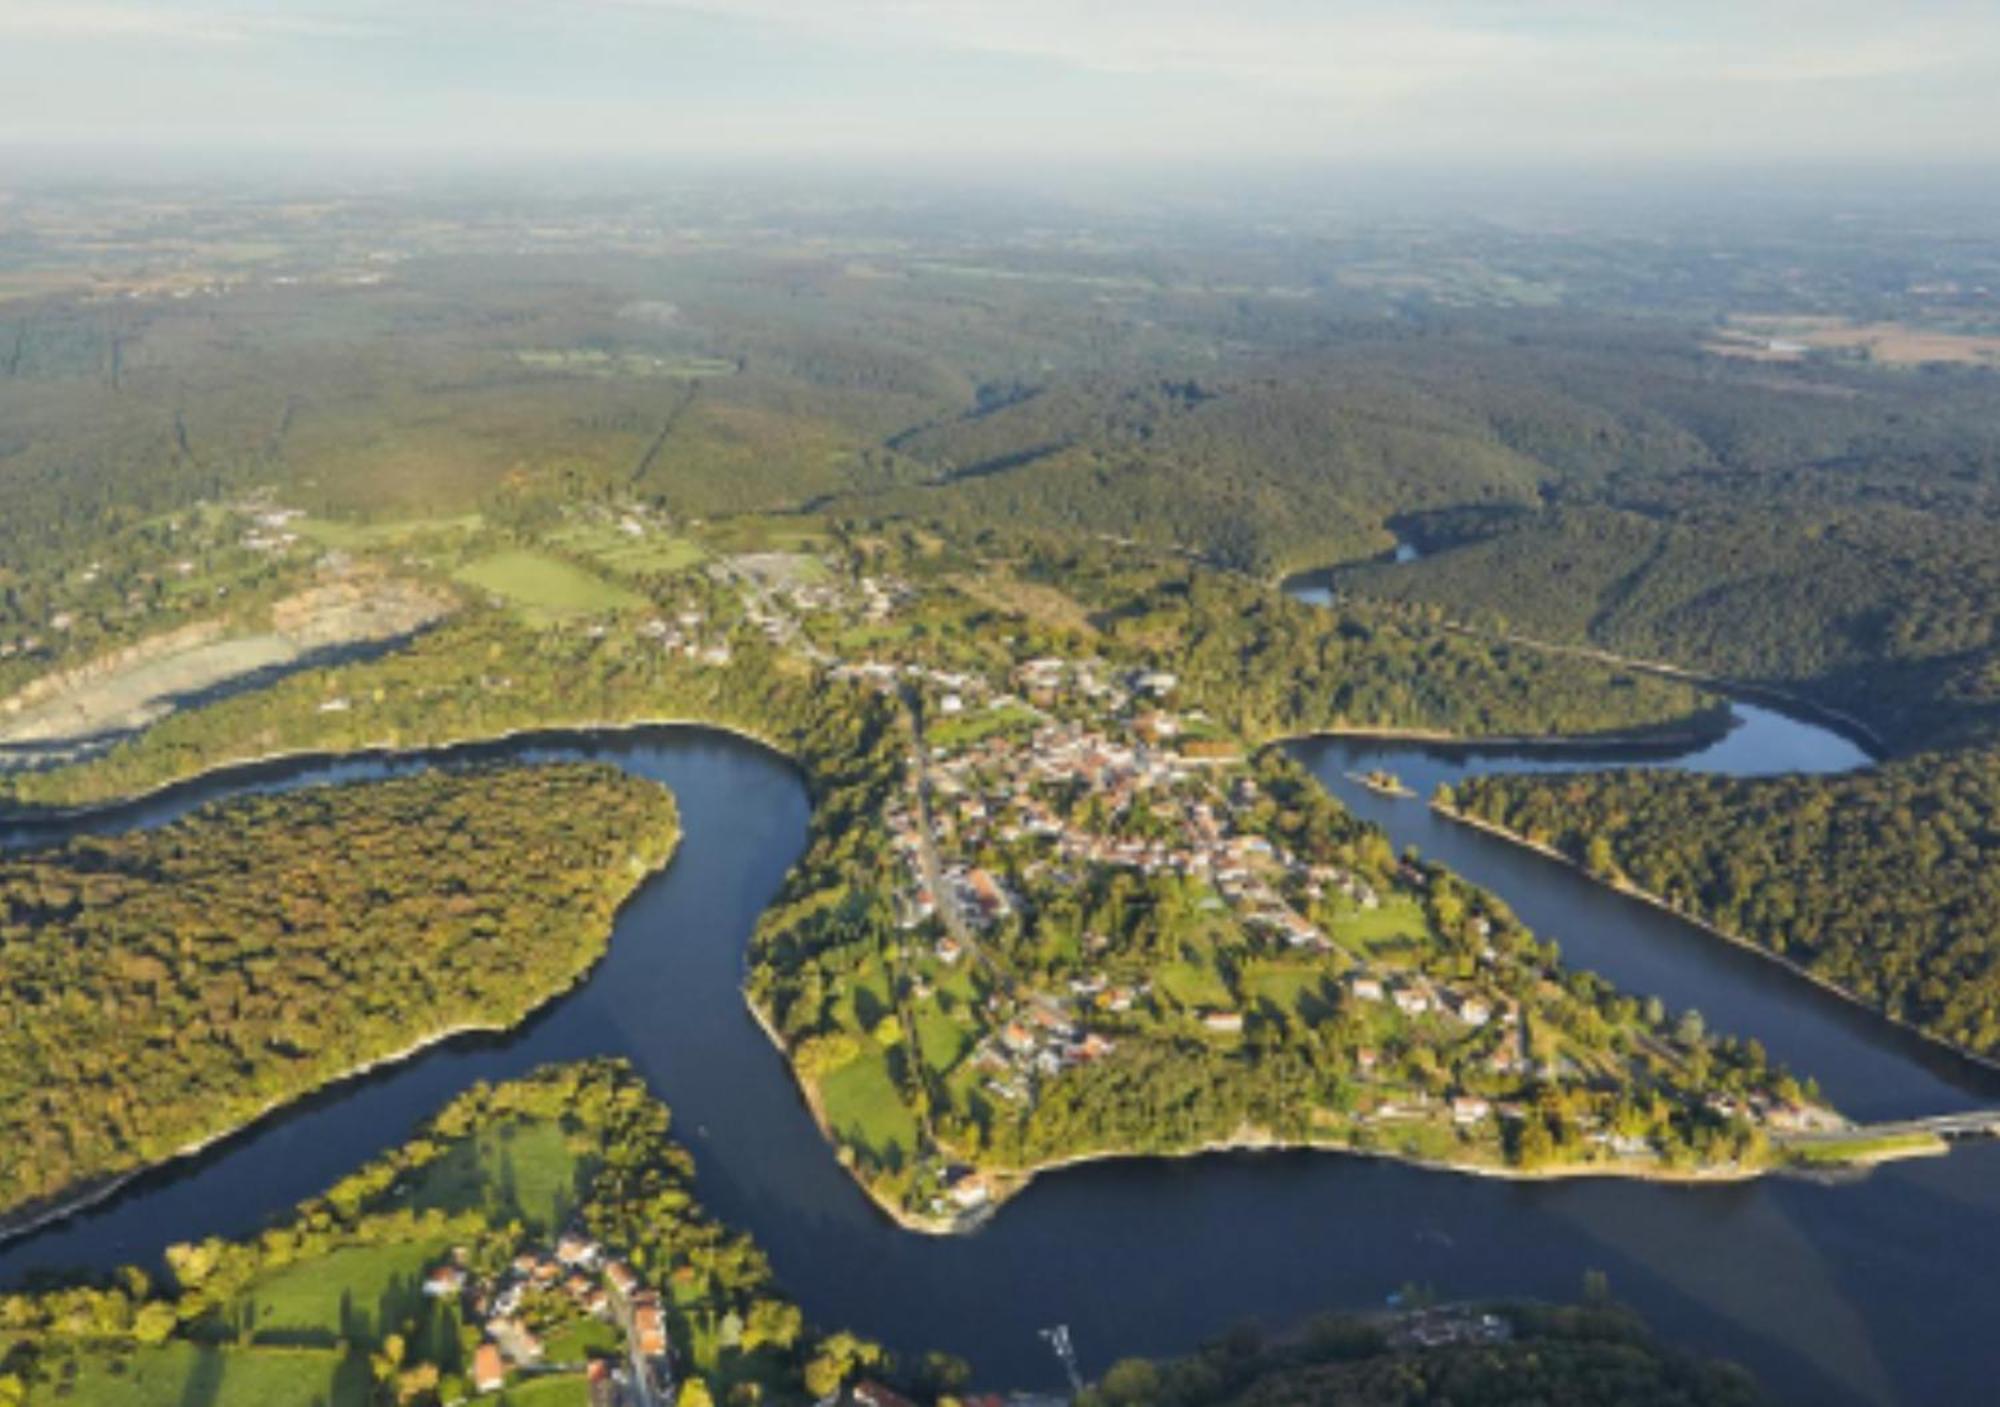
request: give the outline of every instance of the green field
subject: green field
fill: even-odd
[[[1255,964],[1245,971],[1243,983],[1247,1003],[1268,1002],[1283,1013],[1313,1019],[1331,1012],[1332,1004],[1325,995],[1328,967],[1321,963],[1268,962]]]
[[[553,1365],[580,1362],[593,1350],[608,1354],[616,1354],[622,1342],[621,1336],[613,1326],[599,1319],[585,1318],[576,1321],[549,1335],[545,1344],[545,1361]]]
[[[577,375],[652,377],[703,379],[736,374],[737,364],[733,359],[695,356],[662,357],[635,351],[608,352],[602,349],[518,349],[515,358],[523,364],[540,370],[557,371]]]
[[[512,1384],[497,1396],[489,1399],[496,1407],[586,1407],[589,1402],[588,1384],[580,1373],[557,1376],[547,1376]]]
[[[706,550],[691,538],[650,531],[637,538],[606,522],[571,525],[554,534],[550,540],[567,550],[591,557],[609,570],[626,575],[663,575],[685,570],[706,561]]]
[[[457,516],[403,519],[377,523],[355,522],[325,518],[307,517],[296,522],[294,526],[301,535],[330,548],[360,550],[398,545],[421,536],[451,533],[473,533],[483,526],[482,515],[471,513]]]
[[[1234,1004],[1232,993],[1216,971],[1210,966],[1183,961],[1165,964],[1159,968],[1155,975],[1158,988],[1177,1004],[1187,1008],[1230,1007]]]
[[[445,1243],[430,1241],[377,1246],[345,1247],[258,1279],[229,1306],[226,1317],[232,1327],[251,1323],[257,1343],[332,1347],[344,1342],[366,1347],[377,1343],[388,1325],[401,1325],[423,1302],[421,1279],[425,1267],[443,1254]]]
[[[997,733],[1031,731],[1041,721],[1038,715],[1025,707],[1013,706],[997,709],[981,709],[951,717],[942,717],[926,726],[926,739],[931,745],[957,749],[971,745]]]
[[[867,1148],[882,1162],[893,1165],[918,1146],[919,1133],[915,1120],[891,1077],[884,1054],[870,1044],[863,1055],[825,1076],[819,1088],[827,1119],[840,1140]]]
[[[545,624],[578,616],[625,609],[644,604],[645,598],[561,560],[522,548],[499,552],[465,564],[454,573],[454,579],[470,587],[497,595],[514,604],[532,624]]]
[[[935,1072],[942,1074],[957,1064],[971,1043],[970,1035],[958,1023],[938,1009],[934,1002],[924,1002],[918,1009],[916,1020],[918,1038],[926,1065]]]
[[[1934,1134],[1916,1133],[1873,1137],[1859,1136],[1850,1139],[1804,1142],[1789,1146],[1784,1150],[1789,1157],[1803,1164],[1835,1165],[1853,1162],[1867,1162],[1899,1157],[1940,1155],[1949,1151],[1949,1143]]]
[[[1425,941],[1428,935],[1427,922],[1421,905],[1409,897],[1398,895],[1386,899],[1379,908],[1371,911],[1357,910],[1342,914],[1332,926],[1329,935],[1337,942],[1372,956],[1390,956]]]
[[[560,1126],[550,1121],[514,1122],[480,1130],[476,1137],[458,1143],[424,1169],[411,1197],[416,1209],[440,1208],[447,1211],[482,1210],[499,1223],[517,1217],[531,1230],[545,1234],[562,1228],[576,1202],[581,1161]]]
[[[26,1400],[35,1407],[207,1407],[303,1407],[317,1403],[330,1407],[367,1407],[374,1401],[373,1380],[366,1357],[325,1349],[273,1348],[220,1348],[174,1343],[121,1354],[94,1354],[76,1359],[77,1375],[69,1388],[37,1388]]]

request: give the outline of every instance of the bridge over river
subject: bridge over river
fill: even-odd
[[[1782,1146],[1795,1147],[1842,1144],[1928,1135],[1949,1139],[2000,1137],[2000,1108],[1958,1112],[1926,1117],[1849,1126],[1843,1128],[1782,1135],[1773,1140]]]

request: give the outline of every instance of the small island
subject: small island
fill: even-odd
[[[1400,799],[1412,798],[1417,794],[1404,784],[1396,774],[1385,769],[1376,768],[1360,774],[1350,774],[1351,779],[1370,791],[1383,796]]]

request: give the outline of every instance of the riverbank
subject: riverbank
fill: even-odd
[[[1642,728],[1584,734],[1496,734],[1470,735],[1438,729],[1402,728],[1373,725],[1348,725],[1319,728],[1268,739],[1262,746],[1269,747],[1326,738],[1393,743],[1411,742],[1466,749],[1515,749],[1558,753],[1616,748],[1656,748],[1675,754],[1714,743],[1727,736],[1733,726],[1726,708],[1704,710],[1682,719]]]
[[[428,1050],[468,1036],[496,1036],[511,1032],[588,981],[603,961],[621,914],[651,879],[665,872],[680,849],[682,834],[677,818],[672,839],[655,861],[629,867],[630,881],[610,909],[595,954],[561,982],[544,990],[509,1020],[470,1019],[457,1021],[417,1036],[400,1048],[351,1064],[309,1087],[266,1100],[251,1113],[185,1143],[169,1153],[122,1172],[89,1179],[31,1203],[0,1212],[0,1244],[17,1239],[106,1202],[140,1179],[169,1172],[177,1165],[246,1134],[289,1109],[403,1063]]]
[[[227,782],[240,774],[282,766],[328,766],[354,763],[442,761],[450,754],[539,742],[552,746],[594,735],[629,735],[655,729],[708,731],[731,736],[763,748],[793,766],[815,796],[813,776],[794,752],[778,742],[742,726],[695,718],[647,718],[627,720],[542,723],[492,732],[456,734],[435,742],[411,743],[375,739],[347,749],[313,748],[280,749],[245,757],[220,761],[128,794],[65,807],[25,808],[0,805],[0,826],[60,824],[109,816],[165,799],[178,790]]]
[[[1465,637],[1569,656],[1649,674],[1754,702],[1763,702],[1796,714],[1846,736],[1878,762],[1891,753],[1891,746],[1873,726],[1857,715],[1780,687],[1714,674],[1663,661],[1627,655],[1596,646],[1554,641],[1504,631],[1494,632],[1460,622],[1445,621],[1440,628]],[[1324,590],[1332,597],[1335,566],[1281,574],[1275,588],[1292,599],[1304,601],[1299,590]],[[1320,735],[1401,737],[1428,741],[1422,733],[1346,732],[1328,729]],[[1511,744],[1525,740],[1493,739],[1494,745]],[[1437,739],[1441,741],[1466,742],[1487,740]],[[1377,598],[1359,598],[1389,604]]]
[[[1778,966],[1816,988],[1968,1062],[2000,1073],[2000,1059],[1950,1042],[1901,1017],[1895,1015],[1787,957],[1747,937],[1720,926],[1658,894],[1640,888],[1621,875],[1609,878],[1595,873],[1562,850],[1475,815],[1433,800],[1429,809],[1448,820],[1492,836],[1566,866],[1606,888],[1659,909],[1686,924]]]

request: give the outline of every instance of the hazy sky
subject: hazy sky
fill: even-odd
[[[685,155],[783,154],[1026,160],[1147,158],[1728,161],[1984,162],[2000,158],[2000,0],[1404,0],[439,0],[0,0],[0,144],[308,148]]]

